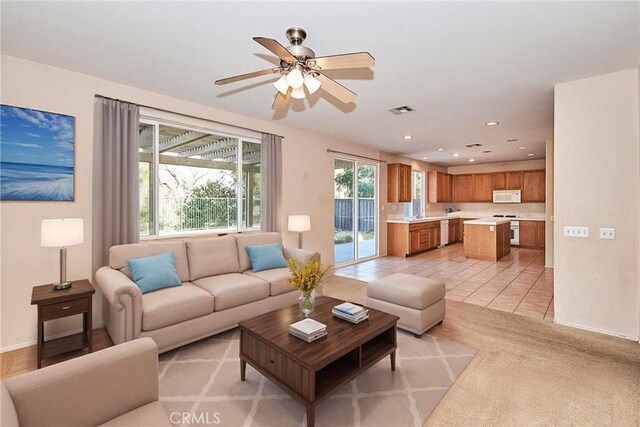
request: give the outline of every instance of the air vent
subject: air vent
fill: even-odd
[[[396,115],[400,115],[415,111],[414,110],[414,109],[410,107],[405,105],[406,106],[401,106],[389,109],[388,111]]]
[[[465,146],[468,148],[472,148],[481,147],[482,145],[483,144],[476,143],[474,144],[469,144]]]
[[[492,150],[485,150],[481,152],[487,154],[492,152]]]
[[[514,142],[518,141],[518,139],[508,139],[507,142]]]

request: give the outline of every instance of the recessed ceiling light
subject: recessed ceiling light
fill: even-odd
[[[530,157],[536,155],[533,153],[529,153],[528,156]]]
[[[423,157],[423,160],[427,160],[430,158],[427,157]]]
[[[459,157],[459,153],[455,153],[454,152],[453,157]]]
[[[518,141],[517,137],[516,139],[508,139],[507,142],[514,142]]]
[[[521,146],[517,148],[520,150],[524,150],[528,147],[524,146]]]
[[[444,148],[438,148],[437,151],[444,151]]]
[[[491,121],[487,123],[484,124],[487,126],[494,126],[499,124],[499,122],[495,121]]]
[[[412,138],[412,136],[410,135],[407,135],[403,136],[403,139],[406,140],[411,140]]]
[[[467,161],[471,162],[475,162],[475,159],[472,158]]]

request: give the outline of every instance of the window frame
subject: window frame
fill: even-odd
[[[242,154],[243,142],[261,144],[261,134],[250,130],[227,125],[165,112],[141,109],[139,119],[139,125],[150,125],[154,128],[153,141],[152,164],[150,168],[154,178],[151,193],[152,200],[150,212],[149,235],[140,234],[140,240],[166,239],[199,235],[237,233],[259,230],[260,225],[252,227],[242,227],[243,197],[243,171]],[[183,130],[214,134],[214,135],[237,139],[238,158],[236,162],[236,223],[236,227],[224,228],[216,228],[201,230],[179,231],[174,233],[160,234],[159,223],[160,187],[158,182],[160,169],[159,134],[161,125]],[[264,189],[259,188],[261,197]],[[138,215],[141,211],[139,206]]]

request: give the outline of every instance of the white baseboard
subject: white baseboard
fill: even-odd
[[[635,337],[617,333],[610,331],[597,328],[588,327],[581,325],[570,323],[561,322],[554,318],[554,323],[561,325],[593,332],[625,339],[637,342],[640,338],[640,337],[636,336]]]
[[[37,340],[33,340],[26,342],[0,348],[0,353],[2,353],[19,349],[35,345],[37,344]],[[47,340],[60,338],[82,332],[82,328],[46,337]],[[101,328],[105,325],[94,325],[93,329]]]

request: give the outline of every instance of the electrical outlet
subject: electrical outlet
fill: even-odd
[[[581,227],[569,226],[565,226],[564,229],[564,236],[567,237],[575,237],[588,238],[589,236],[589,227]]]
[[[615,228],[600,228],[599,233],[600,231],[600,239],[615,240]]]

